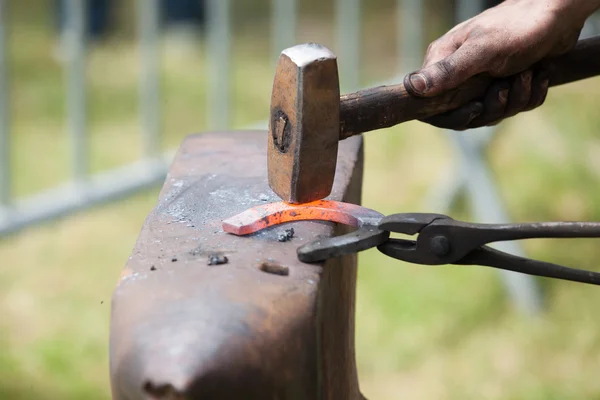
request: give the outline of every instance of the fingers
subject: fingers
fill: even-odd
[[[469,128],[470,123],[483,112],[484,108],[482,102],[471,102],[457,109],[422,120],[424,122],[439,128],[456,130],[457,131],[461,131]]]
[[[445,36],[433,42],[428,46],[421,69],[423,69],[433,64],[446,58],[456,51],[458,47],[452,40],[448,40]]]
[[[487,56],[478,54],[477,46],[470,45],[463,45],[451,54],[441,60],[427,65],[423,68],[410,74],[405,77],[404,82],[407,91],[415,96],[426,97],[430,97],[438,95],[448,90],[456,88],[473,76],[483,71],[485,68]],[[474,59],[479,61],[473,63]]]
[[[527,70],[517,75],[513,80],[511,85],[508,103],[505,110],[504,119],[515,115],[524,110],[528,105],[531,98],[531,94],[532,76],[533,74],[531,70]]]
[[[499,83],[492,85],[486,94],[486,101],[484,101],[484,110],[481,115],[469,123],[467,129],[493,125],[497,124],[504,119],[509,118],[523,112],[532,110],[542,105],[546,98],[549,85],[549,80],[546,71],[539,71],[535,72],[528,70],[514,76]],[[503,99],[502,90],[508,89],[506,103],[502,107]]]
[[[496,81],[487,90],[482,100],[469,103],[457,109],[428,118],[421,121],[440,128],[449,129],[458,131],[494,125],[505,119],[526,111],[532,110],[543,104],[547,95],[549,84],[548,74],[544,71],[527,71],[512,77]]]
[[[509,92],[510,86],[509,81],[503,79],[498,81],[490,86],[484,97],[483,106],[484,109],[482,113],[469,124],[468,128],[475,128],[494,124],[503,119],[506,111],[509,97]]]
[[[533,77],[532,83],[531,96],[528,105],[522,111],[529,111],[534,109],[540,106],[544,103],[547,96],[549,85],[549,80],[548,75],[546,71],[541,71]]]

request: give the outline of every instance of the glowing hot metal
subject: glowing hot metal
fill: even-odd
[[[361,228],[366,225],[376,226],[382,217],[381,213],[358,205],[336,201],[326,200],[319,200],[313,202],[295,205],[283,202],[277,202],[254,207],[223,221],[223,230],[236,235],[245,235],[257,232],[263,229],[288,222],[308,220],[330,221]]]
[[[237,235],[248,235],[270,227],[289,222],[310,220],[335,222],[359,228],[355,231],[344,235],[316,241],[299,247],[297,253],[300,260],[304,262],[316,262],[345,254],[353,253],[379,245],[388,239],[390,233],[376,228],[383,216],[377,211],[354,204],[328,200],[319,200],[314,202],[295,205],[283,202],[276,202],[251,208],[224,221],[222,225],[225,232]]]

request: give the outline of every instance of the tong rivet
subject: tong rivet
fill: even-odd
[[[431,239],[430,245],[430,249],[433,254],[439,257],[446,256],[450,251],[450,244],[448,238],[444,236],[440,235],[441,236],[436,236]]]

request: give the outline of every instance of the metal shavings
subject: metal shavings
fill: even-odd
[[[281,265],[281,264],[271,261],[266,260],[268,261],[264,261],[259,264],[259,269],[264,272],[277,275],[284,276],[288,276],[289,274],[289,267]]]
[[[290,229],[286,229],[278,234],[278,241],[281,242],[286,242],[290,240],[294,235],[294,229],[292,228],[288,228]]]
[[[228,263],[228,259],[226,256],[218,254],[212,254],[208,256],[208,261],[207,265],[220,265]]]

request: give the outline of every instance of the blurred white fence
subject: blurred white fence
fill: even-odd
[[[89,174],[89,145],[87,132],[86,77],[85,0],[66,0],[63,40],[66,103],[70,153],[70,180],[58,186],[24,198],[16,198],[12,195],[10,142],[11,138],[9,104],[10,72],[7,67],[6,22],[8,18],[7,0],[0,0],[0,236],[5,234],[88,207],[134,193],[144,188],[157,185],[164,180],[173,151],[162,152],[160,147],[161,137],[161,115],[159,83],[159,25],[160,9],[158,0],[137,0],[135,11],[140,60],[139,99],[141,142],[143,158],[132,164],[95,174]],[[230,37],[232,29],[230,17],[235,1],[225,0],[206,0],[208,82],[207,92],[207,129],[230,129],[229,69],[231,52]],[[358,89],[359,52],[361,17],[361,0],[335,0],[336,4],[337,54],[344,57],[345,65],[341,70],[340,82],[345,90]],[[296,0],[272,0],[271,15],[271,38],[274,58],[285,48],[295,44],[295,35],[300,2]],[[416,61],[422,54],[421,33],[422,2],[418,0],[398,0],[398,8],[408,12],[399,13],[398,34],[404,50],[403,60],[410,59]],[[256,121],[251,127],[266,127],[266,121]]]
[[[68,49],[65,67],[66,81],[68,127],[70,135],[70,181],[51,189],[26,198],[14,198],[11,193],[10,130],[8,95],[10,80],[6,59],[6,0],[0,0],[0,235],[16,231],[27,226],[134,193],[144,188],[161,184],[165,177],[173,151],[162,153],[160,147],[160,96],[158,78],[159,9],[157,0],[136,0],[136,11],[141,70],[139,86],[140,120],[142,136],[143,158],[133,164],[96,174],[88,174],[88,146],[86,130],[85,55],[84,25],[85,15],[84,2],[80,0],[68,0],[65,36]],[[208,75],[207,104],[208,128],[213,129],[229,129],[229,90],[228,71],[230,57],[231,7],[236,6],[231,0],[207,0]],[[492,222],[505,222],[506,216],[481,152],[486,141],[475,143],[468,137],[454,132],[448,137],[454,143],[465,167],[456,176],[456,182],[431,197],[438,200],[437,208],[441,212],[450,205],[457,192],[464,188],[472,195],[476,219]],[[345,60],[345,68],[341,68],[340,84],[345,91],[359,89],[361,21],[361,8],[368,2],[357,0],[336,0],[336,53]],[[375,82],[371,85],[399,82],[407,71],[417,68],[421,62],[425,45],[423,38],[424,13],[422,0],[397,0],[398,13],[397,32],[401,55],[397,67],[397,74],[385,82]],[[271,38],[274,58],[283,49],[294,44],[299,0],[272,0],[272,31]],[[509,272],[501,273],[510,294],[523,309],[533,312],[539,309],[541,301],[532,277]],[[457,20],[462,20],[477,13],[483,2],[476,0],[459,0]],[[515,245],[508,245],[506,250],[518,254],[521,250]],[[599,31],[600,27],[589,24],[586,33]],[[266,128],[266,122],[258,121],[252,126]],[[487,138],[494,133],[488,130]]]

